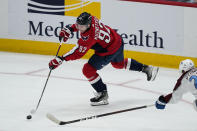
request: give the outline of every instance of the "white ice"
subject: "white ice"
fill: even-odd
[[[66,121],[104,113],[140,106],[153,104],[161,94],[166,94],[172,91],[178,77],[179,77],[178,70],[173,69],[161,68],[157,78],[154,82],[147,82],[144,73],[115,69],[110,65],[106,66],[105,68],[98,72],[108,87],[110,105],[93,107],[89,104],[89,98],[93,97],[93,89],[81,72],[83,65],[88,60],[80,60],[69,62],[65,62],[57,69],[53,71],[47,85],[43,98],[37,111],[31,120],[26,120],[26,117],[32,109],[35,109],[40,96],[49,71],[47,62],[55,56],[49,56],[25,54],[0,52],[0,131],[197,131],[197,113],[193,108],[191,103],[194,99],[191,94],[184,95],[183,100],[177,104],[171,105],[167,105],[165,110],[158,110],[154,107],[150,107],[142,109],[104,117],[96,119],[84,121],[62,126],[55,124],[46,118],[46,114],[50,113],[56,116],[58,119]]]

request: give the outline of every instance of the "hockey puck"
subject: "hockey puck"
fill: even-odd
[[[31,114],[30,116],[29,114],[26,118],[27,120],[28,118],[28,120],[32,118]]]

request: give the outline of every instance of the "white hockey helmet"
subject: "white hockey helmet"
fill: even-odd
[[[179,72],[183,73],[193,68],[194,68],[194,62],[192,60],[188,59],[181,61],[179,67]]]

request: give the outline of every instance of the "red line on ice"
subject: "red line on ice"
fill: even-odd
[[[112,83],[108,83],[110,82],[106,83],[107,84],[118,86],[119,86],[123,87],[137,90],[146,92],[160,95],[163,93],[155,91],[152,90],[144,89],[136,87],[124,85],[124,84],[128,82],[121,83],[120,84]],[[25,75],[30,76],[43,77],[47,77],[47,75],[42,75],[27,73],[14,73],[4,72],[0,72],[0,74],[9,75]],[[84,79],[74,78],[68,77],[56,76],[51,75],[52,78],[65,79],[73,80],[82,81],[88,81]],[[184,99],[180,100],[188,104],[192,104],[192,103],[186,100],[182,100]],[[134,82],[139,79],[134,79],[136,80],[127,81],[129,82],[133,82],[132,81]]]

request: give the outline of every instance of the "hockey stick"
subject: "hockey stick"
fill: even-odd
[[[48,119],[54,122],[59,125],[64,125],[73,123],[78,122],[79,122],[83,121],[97,118],[107,116],[116,114],[130,111],[141,109],[154,106],[154,104],[150,105],[146,105],[138,107],[131,108],[127,109],[120,110],[112,112],[110,112],[98,115],[91,116],[83,118],[73,120],[69,121],[62,121],[57,119],[56,117],[49,113],[46,114],[48,115],[46,115]]]
[[[50,70],[47,77],[45,84],[43,89],[39,100],[37,104],[36,109],[32,109],[30,113],[33,114],[35,114],[40,104],[42,98],[47,84],[52,71],[52,69],[50,69]],[[62,44],[62,43],[61,41],[59,46],[55,57],[57,57]],[[31,118],[30,117],[30,119],[31,119]]]

